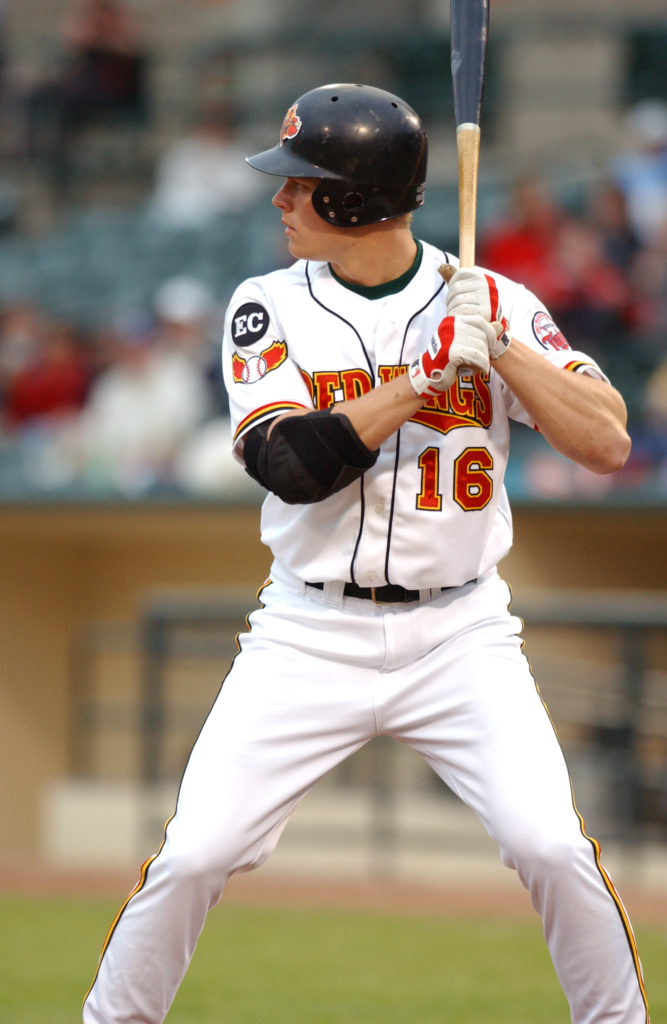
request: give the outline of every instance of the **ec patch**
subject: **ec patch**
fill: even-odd
[[[260,304],[255,302],[249,302],[240,306],[231,319],[231,333],[235,344],[239,347],[249,346],[258,341],[266,334],[270,320],[268,311]]]

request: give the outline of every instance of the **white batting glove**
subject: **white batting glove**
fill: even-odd
[[[418,395],[435,396],[451,387],[461,367],[489,373],[489,346],[496,340],[495,330],[487,320],[479,315],[445,316],[425,351],[411,365],[408,372],[411,385]]]
[[[448,284],[446,304],[447,315],[481,315],[494,327],[494,341],[489,346],[489,353],[492,360],[501,357],[509,346],[511,339],[509,323],[502,313],[497,286],[494,278],[477,268],[459,268],[453,275]]]

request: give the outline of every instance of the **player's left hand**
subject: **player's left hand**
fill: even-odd
[[[495,339],[489,346],[490,359],[496,359],[503,355],[509,346],[511,339],[509,323],[502,313],[498,291],[495,279],[478,268],[459,268],[453,275],[448,284],[446,303],[447,314],[455,316],[464,315],[481,315],[494,327]]]

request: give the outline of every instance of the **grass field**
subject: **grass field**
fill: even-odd
[[[211,914],[192,965],[168,1019],[169,1024],[424,1024],[563,1024],[570,1016],[543,944],[538,918],[520,917],[445,915],[423,912],[277,907],[224,903]],[[83,994],[91,979],[104,932],[118,905],[100,898],[6,896],[0,899],[0,1024],[77,1024]],[[655,1024],[667,1019],[667,929],[657,924],[639,926],[635,923]]]

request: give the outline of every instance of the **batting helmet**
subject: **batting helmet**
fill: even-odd
[[[258,170],[286,177],[312,177],[322,179],[312,194],[313,208],[322,219],[339,227],[358,227],[390,219],[422,206],[427,162],[427,136],[419,117],[411,107],[398,97],[378,88],[354,84],[329,84],[305,93],[290,107],[283,121],[278,144],[272,148],[247,158],[247,162]]]

